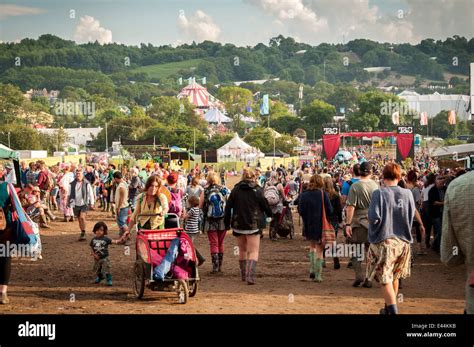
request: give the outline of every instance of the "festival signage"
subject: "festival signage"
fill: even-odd
[[[330,160],[334,158],[334,157],[338,151],[340,144],[340,139],[339,128],[336,126],[323,126],[322,130],[323,132],[323,147],[326,158]]]
[[[397,161],[404,161],[407,157],[414,158],[414,147],[415,141],[414,137],[415,133],[413,125],[401,125],[397,127]]]

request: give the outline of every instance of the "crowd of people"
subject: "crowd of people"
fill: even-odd
[[[251,285],[256,283],[256,269],[259,257],[260,241],[267,226],[269,239],[277,242],[287,223],[293,223],[291,211],[297,211],[302,220],[302,236],[308,242],[310,267],[308,276],[316,282],[322,282],[327,259],[332,258],[335,271],[341,268],[339,255],[332,253],[342,238],[351,248],[348,267],[354,270],[354,286],[372,287],[373,279],[380,283],[385,304],[380,313],[396,314],[398,310],[396,299],[402,280],[408,277],[415,257],[427,254],[427,248],[440,254],[443,238],[455,243],[461,233],[472,243],[472,236],[465,236],[470,224],[461,224],[451,213],[458,213],[458,209],[450,208],[450,213],[446,212],[448,195],[453,205],[466,198],[472,206],[472,171],[440,169],[430,157],[421,152],[410,167],[403,168],[391,159],[378,155],[353,163],[323,160],[295,165],[263,168],[259,165],[255,168],[245,167],[241,173],[241,180],[230,190],[226,185],[228,170],[205,166],[201,169],[198,164],[186,174],[183,169],[169,171],[161,164],[148,164],[143,167],[118,168],[111,163],[79,164],[59,164],[49,168],[41,161],[21,164],[21,191],[19,195],[25,210],[32,218],[37,218],[41,228],[48,228],[50,222],[56,219],[55,212],[61,214],[65,223],[77,220],[79,228],[79,241],[87,240],[86,221],[88,211],[98,209],[111,214],[115,218],[119,231],[118,238],[112,240],[108,236],[108,226],[101,220],[93,228],[94,236],[90,243],[97,283],[105,279],[108,285],[113,285],[108,248],[108,244],[129,244],[135,226],[147,229],[164,229],[167,219],[178,219],[193,242],[202,232],[207,235],[213,276],[221,273],[224,256],[224,239],[231,229],[239,250],[239,266],[241,280]],[[10,263],[2,261],[0,268],[0,288],[2,292],[2,303],[7,303],[6,290]],[[0,180],[11,183],[11,166],[2,171]],[[449,192],[451,186],[470,186],[470,196],[460,188]],[[467,310],[473,313],[472,304],[473,294],[468,291]],[[472,266],[472,250],[464,250],[466,261]],[[199,265],[206,261],[203,253],[195,249]],[[452,260],[445,250],[441,258]],[[328,241],[329,231],[334,233],[334,240]],[[329,229],[323,219],[329,223]]]

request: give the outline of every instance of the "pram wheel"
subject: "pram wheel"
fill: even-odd
[[[145,288],[145,266],[144,261],[140,259],[135,262],[134,268],[135,276],[134,282],[133,284],[135,297],[140,300],[143,296]]]
[[[189,297],[189,290],[187,282],[183,280],[178,280],[176,285],[178,297],[178,302],[181,304],[186,304]]]
[[[197,294],[198,290],[198,281],[193,281],[191,285],[189,296],[189,297],[193,297]]]

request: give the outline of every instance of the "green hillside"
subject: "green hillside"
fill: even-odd
[[[205,59],[191,59],[186,61],[158,64],[149,65],[140,67],[132,70],[132,72],[143,72],[148,74],[150,78],[160,79],[169,77],[174,74],[177,74],[180,70],[185,69],[196,68]]]

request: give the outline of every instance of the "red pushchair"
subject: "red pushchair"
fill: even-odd
[[[155,291],[162,291],[177,292],[179,303],[185,304],[189,297],[195,296],[198,290],[198,284],[200,280],[197,265],[196,255],[194,246],[190,238],[179,226],[179,219],[177,215],[169,214],[165,222],[165,229],[157,230],[143,230],[139,224],[137,228],[136,247],[136,259],[134,267],[134,279],[133,288],[136,299],[142,298],[144,294],[145,288]],[[153,278],[153,272],[154,268],[152,254],[155,252],[164,258],[172,241],[177,238],[185,239],[192,248],[191,257],[189,260],[188,275],[186,279],[179,279],[174,277],[172,270],[167,274],[164,280],[155,281]],[[154,215],[139,215],[142,216],[156,216]]]

